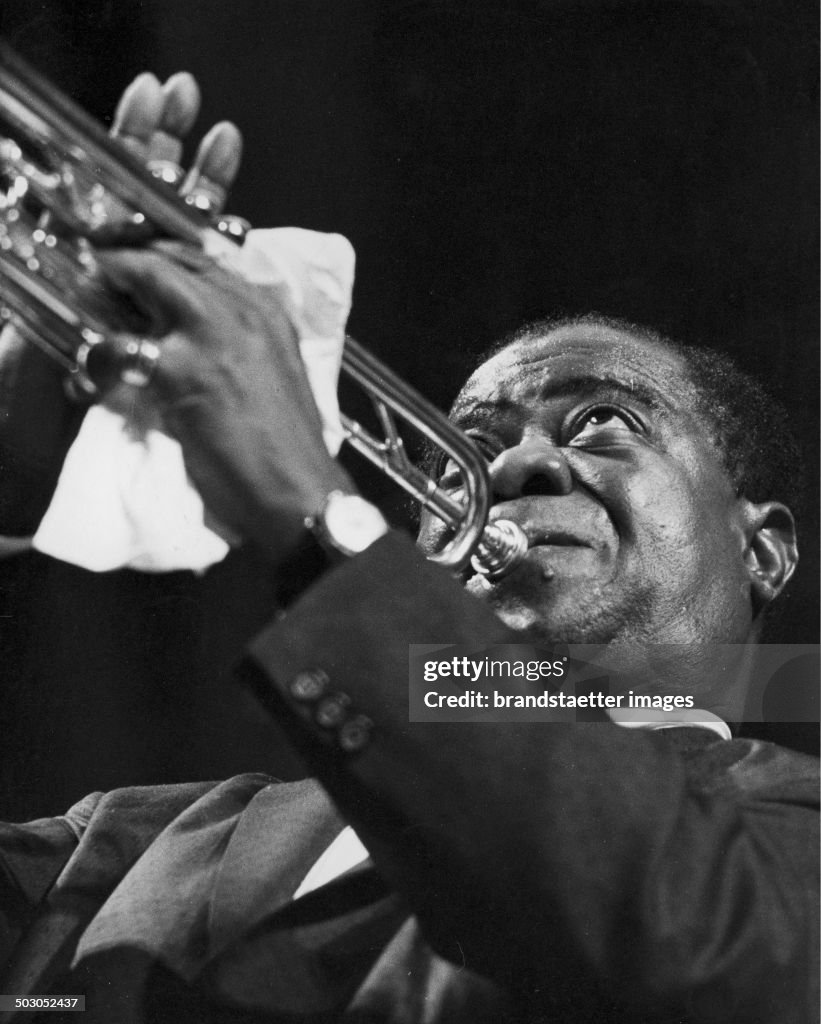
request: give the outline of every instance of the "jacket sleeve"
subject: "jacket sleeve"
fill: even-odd
[[[4,992],[35,994],[49,992],[53,982],[68,969],[78,941],[101,907],[166,826],[206,794],[219,788],[212,782],[129,788],[89,795],[61,817],[42,819],[22,824],[0,824],[0,929],[5,948],[0,963],[0,984]],[[242,789],[244,778],[236,779],[233,787]]]
[[[445,572],[425,561],[405,539],[391,535],[324,577],[252,644],[242,670],[364,840],[385,879],[406,896],[438,951],[559,1012],[564,1004],[588,1000],[594,1013],[606,1002],[698,1019],[738,1019],[786,1022],[812,1019],[813,944],[817,927],[817,799],[804,773],[796,784],[747,792],[694,786],[682,759],[660,734],[641,734],[606,723],[408,723],[408,643],[510,643],[516,640],[486,607],[468,596]],[[320,709],[328,695],[344,709],[344,720],[329,726]],[[325,681],[319,702],[310,690],[317,679]],[[353,721],[353,743],[343,731]]]
[[[0,823],[0,965],[5,963],[44,897],[74,852],[102,795],[98,793],[85,798],[60,817],[39,819],[23,824]]]

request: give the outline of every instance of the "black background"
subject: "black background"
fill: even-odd
[[[345,0],[149,0],[139,3],[16,0],[3,8],[3,33],[22,53],[100,118],[109,119],[121,89],[139,70],[195,72],[205,93],[202,128],[223,117],[237,121],[247,138],[246,159],[230,207],[260,226],[292,224],[347,234],[358,252],[358,275],[351,331],[436,402],[446,406],[475,356],[502,334],[535,316],[596,310],[645,322],[685,340],[721,347],[779,389],[807,442],[812,494],[817,492],[818,378],[817,305],[817,4],[803,0],[468,2]],[[55,812],[91,788],[217,776],[249,769],[299,774],[273,726],[227,678],[231,660],[272,609],[272,581],[240,552],[200,581],[183,572],[157,578],[126,572],[97,577],[33,554],[0,563],[3,665],[1,814],[14,817]],[[817,521],[803,526],[803,565],[783,619],[782,642],[817,641]],[[403,504],[365,473],[363,482],[401,522]],[[796,730],[798,745],[812,743],[810,732]]]

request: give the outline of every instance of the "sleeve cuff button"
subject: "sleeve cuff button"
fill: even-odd
[[[374,723],[364,715],[355,715],[348,719],[340,728],[337,735],[339,747],[346,753],[355,753],[363,749],[370,741]]]
[[[336,694],[322,700],[316,707],[314,717],[317,724],[325,728],[335,728],[341,726],[345,721],[350,700],[345,694]]]
[[[303,702],[312,702],[318,700],[324,693],[329,683],[329,679],[326,673],[320,669],[310,669],[298,673],[291,681],[289,685],[289,692],[295,700]]]

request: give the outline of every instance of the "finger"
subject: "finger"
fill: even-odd
[[[151,141],[162,119],[165,101],[159,80],[153,74],[143,73],[137,77],[125,91],[116,109],[111,135],[122,141],[131,151],[142,157],[147,155]]]
[[[191,130],[199,113],[201,99],[199,87],[193,76],[186,72],[180,72],[170,77],[162,86],[163,107],[158,125],[149,143],[147,157],[150,161],[167,161],[171,163],[179,163],[182,155],[183,142]]]
[[[152,333],[163,334],[175,327],[197,323],[203,306],[202,286],[197,274],[214,266],[212,261],[197,268],[178,262],[155,250],[121,249],[98,251],[97,260],[102,274],[113,287],[127,296],[147,319]]]
[[[211,215],[217,213],[224,207],[227,195],[238,173],[242,154],[242,137],[237,127],[229,122],[221,122],[213,127],[201,142],[194,162],[181,191],[193,205]]]
[[[184,139],[193,127],[200,110],[201,96],[199,87],[195,78],[189,72],[178,72],[170,77],[163,85],[164,107],[160,128],[166,133],[180,139]]]

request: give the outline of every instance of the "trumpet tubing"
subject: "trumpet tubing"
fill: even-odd
[[[5,44],[0,42],[0,180],[7,186],[0,194],[0,312],[5,319],[14,318],[26,327],[26,335],[62,364],[75,388],[93,397],[96,389],[86,374],[83,355],[110,330],[129,325],[121,303],[95,281],[95,247],[117,239],[122,244],[143,244],[161,236],[202,248],[204,231],[215,226],[236,239],[243,233],[239,218],[222,217],[216,226],[102,129],[90,116],[38,74]],[[383,434],[381,438],[343,414],[347,442],[450,528],[451,537],[431,559],[458,571],[470,561],[476,571],[495,579],[509,572],[523,558],[529,544],[522,530],[510,521],[487,522],[491,499],[486,462],[473,443],[436,408],[349,336],[343,352],[342,371],[368,393]],[[459,467],[462,483],[457,491],[447,491],[408,459],[399,424],[415,429]]]

